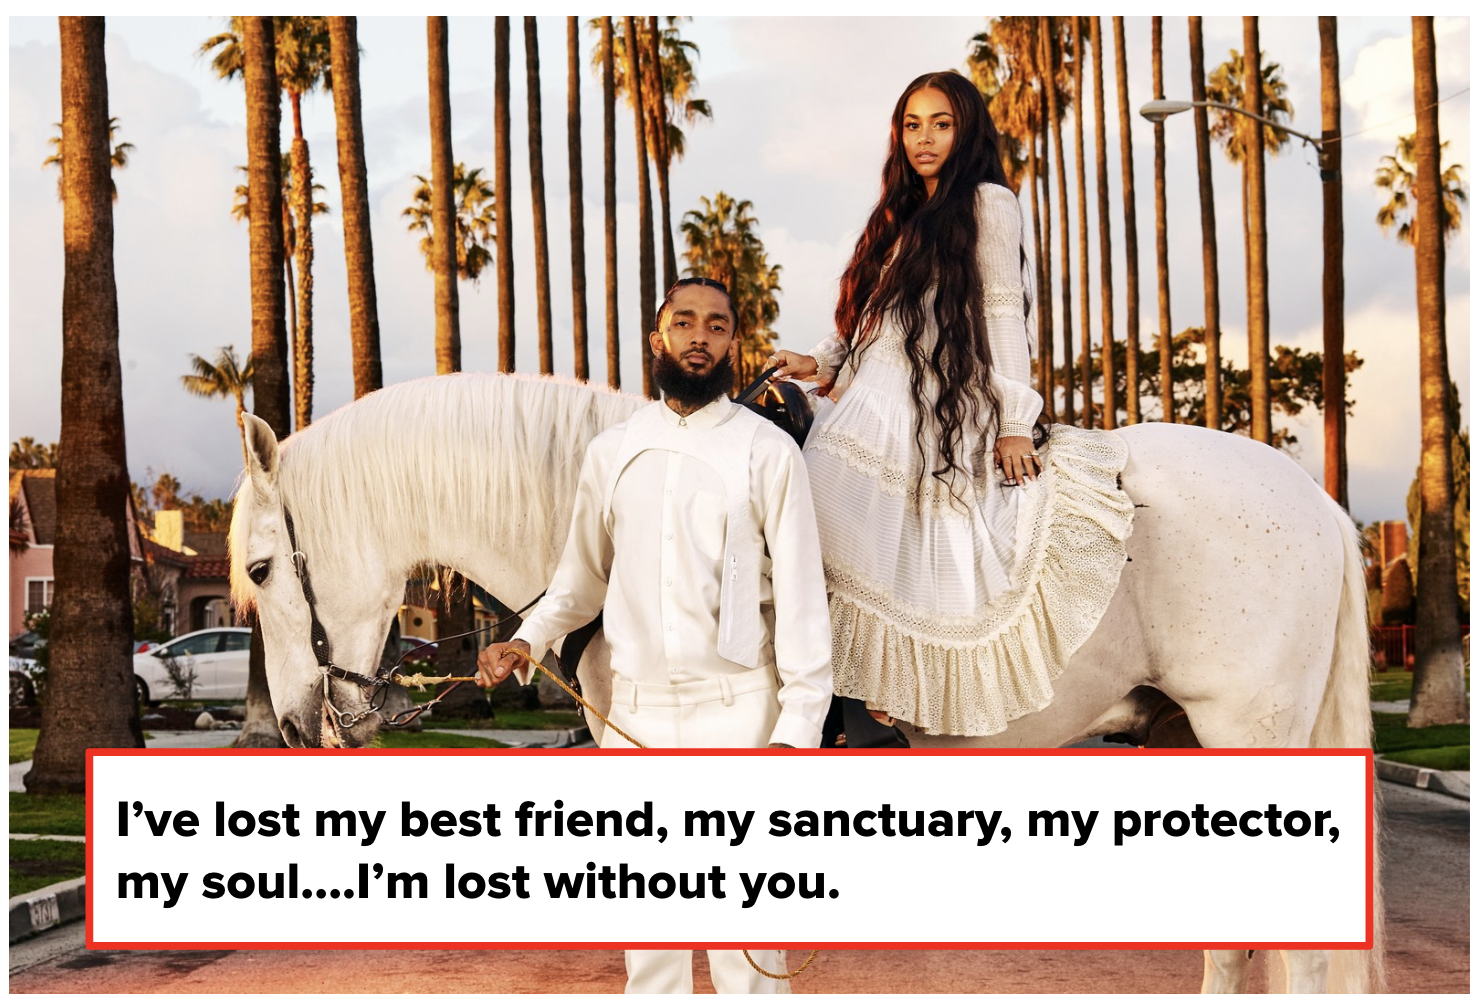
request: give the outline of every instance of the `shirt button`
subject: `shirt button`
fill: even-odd
[[[672,540],[673,538],[673,533],[666,533],[665,538],[667,540]]]
[[[664,582],[666,586],[672,586],[672,579],[666,579],[665,582]]]

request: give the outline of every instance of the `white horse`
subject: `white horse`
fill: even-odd
[[[279,444],[265,422],[247,416],[248,478],[237,495],[231,531],[232,591],[240,608],[255,608],[263,632],[268,683],[284,737],[293,746],[358,746],[375,735],[376,715],[345,725],[368,706],[361,686],[321,674],[327,659],[340,669],[372,676],[410,571],[427,562],[458,570],[508,604],[521,604],[546,588],[564,541],[584,446],[597,432],[631,414],[644,400],[560,379],[459,374],[407,382],[359,399]],[[912,735],[916,745],[1046,747],[1116,732],[1143,743],[1221,747],[1368,747],[1370,740],[1366,595],[1356,528],[1289,458],[1247,439],[1189,426],[1143,424],[1120,431],[1130,450],[1122,485],[1138,508],[1127,549],[1131,561],[1099,626],[1056,681],[1054,702],[986,739]],[[1381,981],[1377,952],[1287,952],[1288,990],[1359,992]],[[1206,953],[1205,992],[1243,990],[1249,959],[1239,950]],[[590,699],[604,707],[608,651],[599,635],[577,670]],[[317,657],[311,631],[316,614],[325,640]]]

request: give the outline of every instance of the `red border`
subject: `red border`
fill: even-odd
[[[1365,911],[1365,942],[1340,943],[1162,942],[1129,944],[1120,942],[1040,943],[1002,942],[987,943],[879,942],[872,944],[809,944],[821,950],[1178,950],[1229,949],[1362,950],[1373,949],[1375,824],[1373,750],[1357,748],[1288,749],[1130,749],[1122,750],[1051,748],[1039,749],[985,748],[956,750],[934,749],[858,749],[850,750],[802,749],[513,749],[500,752],[500,757],[537,755],[543,758],[642,758],[650,754],[727,755],[745,753],[752,758],[815,756],[823,758],[883,758],[994,757],[1003,754],[1106,758],[1110,755],[1122,758],[1213,755],[1242,757],[1364,754],[1366,770],[1365,813],[1371,827],[1366,834]],[[86,753],[86,898],[85,945],[88,949],[151,950],[585,950],[663,950],[692,948],[694,943],[648,943],[636,942],[551,944],[536,942],[388,942],[366,943],[309,942],[288,943],[252,942],[96,943],[93,934],[93,755],[146,757],[165,752],[211,757],[365,758],[428,755],[467,755],[464,749],[159,749],[88,749]],[[769,943],[765,941],[744,943],[705,941],[705,947],[715,949],[754,949]]]

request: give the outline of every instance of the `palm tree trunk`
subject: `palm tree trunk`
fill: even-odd
[[[1446,343],[1444,214],[1437,104],[1436,50],[1432,17],[1415,17],[1411,19],[1416,127],[1415,216],[1414,223],[1421,393],[1421,435],[1419,554],[1416,582],[1417,618],[1417,653],[1408,723],[1411,728],[1469,721],[1457,611],[1457,579],[1450,421],[1446,404],[1450,385]]]
[[[1042,83],[1040,98],[1040,117],[1041,121],[1039,163],[1039,176],[1036,181],[1039,189],[1044,241],[1041,247],[1041,284],[1039,293],[1040,301],[1042,344],[1046,368],[1045,397],[1050,417],[1057,420],[1061,412],[1054,406],[1055,388],[1058,377],[1054,364],[1055,325],[1053,263],[1053,220],[1050,187],[1050,120],[1048,99]],[[1043,83],[1044,77],[1042,70],[1040,76]]]
[[[1039,165],[1036,148],[1036,139],[1032,134],[1027,137],[1027,151],[1026,176],[1029,190],[1032,221],[1036,294],[1036,327],[1035,332],[1037,355],[1035,372],[1037,385],[1044,401],[1046,411],[1053,417],[1053,381],[1051,365],[1051,347],[1045,338],[1044,330],[1045,312],[1039,301],[1040,293],[1046,289],[1044,278],[1044,236],[1041,224],[1038,179]]]
[[[1084,55],[1083,51],[1081,17],[1073,17],[1074,108],[1076,127],[1076,155],[1079,240],[1079,293],[1081,340],[1080,372],[1082,401],[1084,405],[1083,424],[1088,428],[1094,427],[1094,413],[1091,362],[1091,321],[1089,295],[1089,235],[1086,184],[1084,132]]]
[[[1039,20],[1043,63],[1047,71],[1045,76],[1050,116],[1049,128],[1053,131],[1057,191],[1060,216],[1061,309],[1064,361],[1064,402],[1063,421],[1070,425],[1077,425],[1077,413],[1075,402],[1075,364],[1071,299],[1068,189],[1059,97],[1059,78],[1063,62],[1059,41],[1058,18],[1041,16]]]
[[[435,280],[435,350],[437,374],[461,371],[461,333],[458,284],[457,244],[454,185],[454,164],[452,151],[447,22],[446,17],[432,16],[427,18],[429,85],[429,115],[431,142],[433,271]],[[500,216],[498,221],[500,237],[505,235],[506,217]]]
[[[1250,247],[1252,312],[1249,347],[1251,377],[1252,439],[1269,444],[1271,440],[1271,416],[1269,362],[1269,321],[1264,133],[1265,129],[1260,122],[1248,120],[1246,156],[1250,174]],[[1264,105],[1261,83],[1258,17],[1246,16],[1244,20],[1244,107],[1251,115],[1263,115]]]
[[[84,792],[86,783],[86,748],[144,746],[134,702],[130,649],[134,627],[130,602],[129,495],[118,335],[117,296],[114,271],[108,103],[103,17],[60,19],[62,138],[67,157],[63,173],[64,247],[62,417],[56,491],[57,519],[50,682],[32,767],[25,776],[26,790],[36,793]]]
[[[1207,100],[1206,95],[1202,32],[1202,17],[1190,16],[1189,24],[1191,71],[1196,157],[1200,194],[1204,286],[1205,408],[1205,427],[1214,430],[1221,430],[1223,410],[1220,377],[1220,336],[1217,247],[1208,113],[1201,103]]]
[[[637,158],[638,204],[640,231],[640,305],[637,331],[641,340],[644,396],[651,398],[658,396],[651,375],[652,350],[649,343],[650,317],[656,302],[653,222],[645,129],[644,92],[639,62],[639,39],[634,16],[625,16],[626,79],[633,101]]]
[[[330,21],[333,88],[336,118],[337,148],[344,235],[355,398],[379,389],[383,384],[366,162],[360,98],[358,33],[355,17],[331,16]]]
[[[568,132],[568,169],[572,265],[573,339],[573,374],[579,381],[587,381],[589,377],[584,212],[581,146],[579,25],[577,16],[567,16],[568,96],[567,122]]]
[[[615,389],[621,388],[618,306],[616,203],[616,164],[615,131],[616,105],[614,66],[615,58],[613,20],[611,16],[603,16],[602,24],[603,67],[602,71],[604,122],[604,231],[607,369],[608,384]]]
[[[275,32],[272,17],[247,17],[242,24],[243,76],[246,95],[252,321],[253,399],[255,413],[267,423],[280,440],[290,433],[289,383],[286,362],[288,340],[285,325],[285,292],[281,281],[284,250],[280,138],[281,108],[276,70]],[[255,654],[250,661],[244,726],[233,745],[246,748],[274,748],[283,746],[261,657],[261,631],[254,623],[253,640]]]
[[[312,304],[313,287],[312,174],[308,144],[302,134],[301,111],[301,95],[290,91],[290,104],[293,118],[294,136],[291,146],[291,166],[293,175],[294,207],[296,218],[296,254],[298,261],[298,278],[296,324],[294,332],[294,381],[295,429],[302,430],[312,422],[313,379]]]
[[[1175,422],[1172,369],[1171,308],[1169,282],[1166,183],[1166,157],[1164,125],[1160,122],[1154,124],[1155,251],[1157,263],[1159,325],[1158,344],[1162,421]],[[1162,18],[1155,16],[1152,20],[1152,83],[1154,100],[1164,99],[1162,52]]]
[[[288,346],[289,359],[288,366],[290,375],[297,376],[297,347],[296,334],[298,333],[296,287],[294,280],[292,240],[286,240],[284,252],[284,272],[285,304],[287,312],[287,331],[290,335]],[[285,198],[284,204],[285,226],[285,234],[289,234],[292,211]],[[295,408],[298,403],[295,396]]]
[[[498,304],[498,368],[502,373],[515,371],[515,304],[513,246],[513,222],[511,184],[510,49],[510,28],[508,16],[495,17],[495,179]]]
[[[1323,147],[1319,158],[1323,198],[1323,325],[1324,483],[1328,494],[1345,509],[1349,506],[1346,443],[1346,396],[1343,257],[1344,251],[1341,127],[1341,101],[1336,17],[1318,17],[1320,49],[1321,105]]]
[[[1127,63],[1124,18],[1117,16],[1113,18],[1115,67],[1122,169],[1126,271],[1127,279],[1126,381],[1126,423],[1133,424],[1141,421],[1139,360],[1140,340],[1140,285],[1130,111],[1127,77]]]
[[[1116,405],[1111,246],[1104,82],[1104,65],[1100,16],[1091,18],[1095,153],[1096,157],[1101,320],[1102,324],[1101,354],[1103,389],[1102,427],[1108,431],[1116,427]]]
[[[671,160],[668,137],[668,96],[664,87],[660,42],[660,26],[658,16],[649,16],[648,21],[648,57],[653,70],[652,89],[645,85],[651,111],[651,129],[654,142],[653,149],[661,210],[663,273],[664,291],[668,291],[677,280],[677,263],[671,216],[670,187],[669,171]]]
[[[538,42],[535,16],[524,16],[524,33],[526,52],[528,128],[528,142],[532,199],[532,220],[534,232],[537,316],[538,356],[540,374],[553,374],[552,353],[552,321],[549,256],[545,191],[543,172],[543,143],[541,137],[541,105]]]

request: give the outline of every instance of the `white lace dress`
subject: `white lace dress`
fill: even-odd
[[[1101,616],[1104,598],[1085,628],[1063,626],[1056,611],[1064,577],[1042,578],[1044,566],[1059,567],[1056,544],[1079,552],[1087,530],[1051,522],[1047,499],[1072,486],[1057,462],[1086,448],[1105,457],[1092,497],[1116,496],[1120,439],[1082,441],[1077,431],[1051,442],[1072,452],[1043,450],[1046,476],[1023,488],[1005,487],[993,464],[993,447],[998,436],[1029,436],[1043,403],[1029,381],[1034,329],[1026,324],[1026,297],[1032,292],[1020,264],[1022,218],[1016,196],[1001,186],[983,184],[977,206],[984,317],[994,369],[991,381],[1001,406],[999,423],[963,429],[958,461],[969,471],[950,487],[929,475],[939,464],[934,431],[926,430],[926,478],[916,440],[916,409],[910,393],[911,375],[899,328],[888,319],[857,358],[851,375],[842,342],[832,337],[812,350],[825,380],[842,366],[834,391],[837,401],[820,412],[804,449],[817,515],[830,602],[835,690],[938,734],[983,735],[1003,731],[1007,721],[1048,705],[1053,679]],[[1132,509],[1112,500],[1112,512],[1093,521],[1109,526],[1110,548],[1120,551]],[[1108,600],[1121,571],[1119,562],[1103,593]]]

